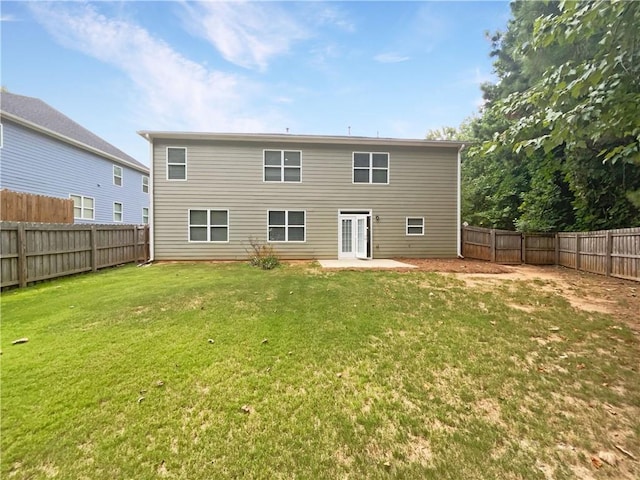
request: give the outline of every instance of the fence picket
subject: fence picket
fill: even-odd
[[[0,266],[2,273],[0,283],[1,287],[16,285],[23,287],[31,282],[63,276],[86,271],[96,271],[101,268],[148,259],[145,254],[149,252],[148,237],[148,226],[115,225],[80,225],[13,222],[0,222],[0,243],[3,247],[0,253]],[[143,256],[136,254],[139,245]]]
[[[463,240],[462,251],[464,257],[485,260],[490,260],[499,263],[516,263],[560,265],[578,270],[615,277],[640,281],[640,227],[603,231],[581,232],[566,232],[530,234],[521,234],[516,232],[465,226],[461,236]],[[521,241],[520,251],[517,251],[515,238]],[[516,261],[518,253],[520,260]],[[508,241],[510,246],[506,247]]]

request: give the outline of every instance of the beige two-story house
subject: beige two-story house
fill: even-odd
[[[153,260],[247,259],[251,240],[271,244],[282,259],[375,258],[409,257],[418,258],[454,258],[459,254],[460,210],[460,142],[357,137],[268,134],[232,134],[140,131],[140,135],[150,142],[152,162],[151,173],[151,252]]]

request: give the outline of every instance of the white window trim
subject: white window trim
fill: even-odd
[[[302,183],[302,172],[303,156],[301,150],[268,149],[263,149],[263,183]],[[266,167],[274,168],[278,167],[274,165],[266,165],[266,151],[280,152],[281,158],[280,157],[281,180],[277,181],[271,180],[266,180]],[[284,156],[285,152],[295,152],[300,154],[300,166],[284,166]],[[300,171],[300,180],[296,181],[285,181],[284,172],[288,167],[289,169],[298,168]]]
[[[297,243],[299,244],[306,243],[307,223],[307,214],[306,210],[298,209],[271,209],[267,211],[267,243]],[[285,225],[269,225],[269,212],[285,212]],[[269,231],[270,227],[285,228],[285,240],[269,240]],[[304,225],[289,225],[288,221],[289,219],[289,212],[303,212],[304,216]],[[300,228],[301,226],[304,230],[304,235],[303,240],[288,240],[289,234],[289,227]]]
[[[4,137],[3,133],[3,125],[4,124],[0,123],[0,148],[3,148],[3,141]]]
[[[203,244],[208,243],[225,244],[230,242],[230,212],[228,208],[209,208],[204,207],[200,208],[189,208],[187,214],[187,235],[188,243]],[[207,240],[191,240],[190,231],[192,226],[190,222],[190,215],[191,211],[207,211],[207,225],[192,225],[195,227],[206,227],[207,235]],[[227,215],[227,225],[214,225],[210,224],[210,211],[226,211]],[[210,229],[213,227],[227,227],[227,241],[214,241],[210,239],[211,235]]]
[[[145,175],[144,175],[140,178],[142,178],[141,183],[142,181],[142,192],[148,194],[150,191],[149,176]],[[145,192],[145,188],[146,186],[146,190]],[[146,183],[145,181],[146,178]]]
[[[149,224],[149,207],[142,207],[142,224]],[[145,220],[144,222],[145,217],[146,216],[147,219],[146,223]],[[145,215],[145,209],[146,211],[146,215]]]
[[[78,194],[70,193],[68,198],[72,199],[72,197],[80,197],[81,201],[80,209],[81,211],[81,217],[75,217],[75,203],[74,206],[74,220],[95,220],[95,209],[96,207],[95,202],[95,198]],[[93,208],[91,209],[85,208],[84,203],[85,199],[91,199],[93,203]],[[92,210],[92,218],[85,218],[82,216],[85,210]]]
[[[120,187],[124,186],[124,182],[123,179],[124,175],[124,171],[123,167],[114,164],[113,167],[113,185]],[[115,173],[118,168],[120,172],[120,174],[119,175]],[[121,179],[120,180],[120,184],[116,183],[117,178]]]
[[[405,230],[406,236],[424,236],[425,232],[425,224],[424,217],[406,217],[406,224],[405,222],[406,227]],[[410,229],[409,220],[421,220],[421,225],[411,225],[412,228],[416,228],[420,227],[421,229],[421,233],[409,233],[409,227]]]
[[[113,202],[113,221],[119,223],[123,223],[124,221],[124,204],[121,202]],[[116,219],[116,213],[120,213],[120,215],[121,219],[119,220]],[[116,212],[116,205],[120,205],[120,212]]]
[[[188,152],[186,147],[176,146],[166,146],[166,179],[169,181],[187,181],[188,175]],[[181,149],[185,151],[185,160],[184,164],[182,163],[170,163],[169,160],[169,152],[168,154],[169,149]],[[169,178],[169,166],[173,166],[184,166],[185,171],[185,175],[183,179],[175,179]]]
[[[391,157],[389,152],[375,152],[357,151],[353,151],[352,154],[352,184],[365,185],[390,185],[390,171]],[[365,154],[369,155],[369,182],[355,182],[355,154]],[[387,155],[387,165],[386,169],[385,168],[373,167],[373,154],[382,154]],[[385,170],[387,171],[387,180],[385,183],[377,182],[373,182],[373,170]],[[364,167],[356,167],[359,169],[364,170]]]

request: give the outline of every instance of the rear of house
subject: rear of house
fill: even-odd
[[[418,257],[454,258],[459,252],[459,142],[323,136],[157,132],[138,132],[150,142],[152,155],[151,188],[152,257],[157,260],[247,259],[251,241],[272,245],[282,258],[297,259]]]

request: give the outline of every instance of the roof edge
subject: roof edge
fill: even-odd
[[[466,142],[461,141],[439,140],[409,139],[377,137],[312,135],[255,133],[231,133],[197,132],[157,131],[142,130],[137,132],[141,136],[150,142],[154,139],[196,140],[245,141],[257,142],[261,141],[335,144],[339,145],[346,144],[381,145],[419,146],[446,147],[460,149]]]
[[[4,111],[0,111],[0,117],[5,118],[26,127],[62,141],[69,144],[127,166],[138,171],[149,174],[149,168],[145,167],[144,168],[120,157],[111,154],[71,138],[22,118],[18,116]]]

